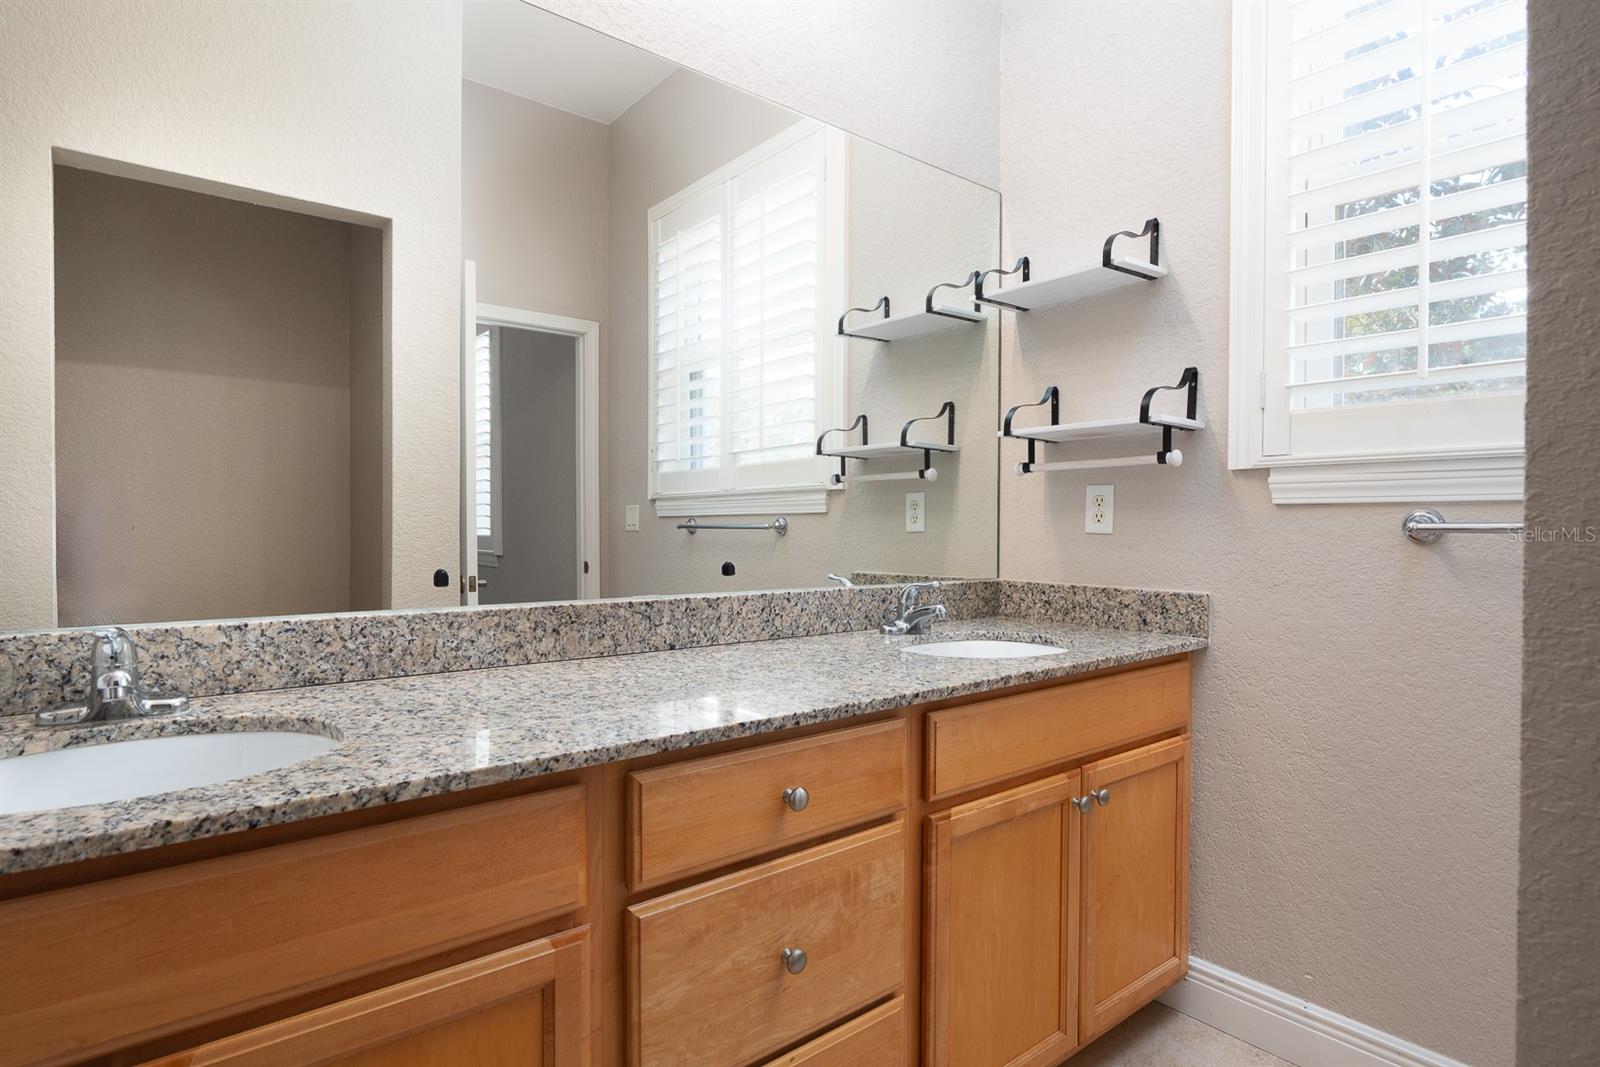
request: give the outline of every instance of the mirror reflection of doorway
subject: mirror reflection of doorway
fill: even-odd
[[[585,504],[598,494],[584,460],[584,348],[594,344],[594,324],[480,306],[474,341],[472,446],[478,574],[478,604],[502,604],[575,599],[594,595],[598,584],[593,559],[585,550]]]

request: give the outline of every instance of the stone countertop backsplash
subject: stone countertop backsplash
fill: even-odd
[[[874,632],[895,592],[885,587],[638,600],[136,628],[135,634],[152,688],[196,696],[185,713],[109,724],[40,729],[25,715],[0,716],[0,757],[125,739],[222,730],[291,729],[337,738],[333,751],[290,766],[224,783],[104,804],[0,816],[0,874],[34,869],[514,780],[1045,680],[1202,649],[1207,645],[1207,596],[984,580],[949,584],[943,598],[955,618],[928,638],[886,637]],[[68,672],[67,649],[82,657],[83,631],[0,636],[0,655],[29,651],[13,685],[30,693],[23,711],[62,702],[60,687],[44,700],[40,674]],[[969,660],[903,655],[905,644],[964,637],[1039,640],[1064,646],[1064,654],[1008,660]],[[178,658],[187,650],[203,665],[186,671]],[[295,656],[326,658],[321,668],[292,661]],[[536,636],[535,646],[500,649]],[[399,644],[381,656],[371,644]],[[406,637],[406,621],[425,633]]]

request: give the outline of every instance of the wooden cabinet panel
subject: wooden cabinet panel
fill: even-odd
[[[905,1060],[906,1045],[904,997],[896,997],[890,1001],[843,1024],[798,1048],[767,1062],[766,1067],[887,1067]]]
[[[938,799],[977,787],[1064,764],[1070,761],[1188,726],[1190,713],[1189,663],[1185,660],[931,712],[927,717],[928,799]]]
[[[341,833],[0,903],[0,944],[6,945],[7,965],[0,973],[0,1065],[64,1062],[172,1032],[581,907],[586,891],[584,795],[579,786]]]
[[[584,927],[445,969],[152,1062],[148,1067],[276,1067],[287,1064],[339,1067],[436,1067],[447,1064],[470,1064],[476,1067],[586,1067],[588,1018],[587,931]]]
[[[896,821],[628,908],[632,1063],[637,1067],[721,1067],[752,1062],[902,988],[906,946],[904,822]],[[791,974],[780,956],[785,947],[805,950],[804,970]]]
[[[924,1058],[933,1067],[1032,1067],[1056,1063],[1077,1045],[1076,1001],[1078,886],[1077,811],[1072,805],[1081,779],[1077,771],[1013,789],[930,816],[927,833],[924,962]]]
[[[629,776],[630,842],[629,875],[632,888],[649,886],[810,839],[901,810],[905,800],[906,731],[904,722],[896,720],[635,772]],[[784,790],[797,787],[805,788],[809,803],[797,812],[784,801]]]
[[[1082,1028],[1084,1040],[1094,1037],[1180,979],[1188,968],[1188,844],[1190,773],[1188,737],[1180,737],[1097,762],[1084,768],[1084,789],[1091,793],[1105,790],[1106,804],[1095,803],[1083,820],[1083,911]]]

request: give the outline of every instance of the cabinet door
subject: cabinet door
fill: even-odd
[[[929,817],[928,829],[925,960],[925,1058],[932,1067],[1024,1067],[1056,1063],[1077,1046],[1076,961],[1079,814],[1072,804],[1081,780],[1077,771],[1016,788]]]
[[[284,1064],[314,1064],[341,1067],[430,1067],[443,1064],[471,1064],[475,1067],[583,1067],[587,1062],[587,926],[435,972],[159,1060],[146,1067],[186,1067],[215,1064],[231,1067],[273,1067]]]
[[[1186,971],[1188,947],[1188,852],[1190,773],[1188,737],[1166,740],[1084,767],[1084,789],[1096,799],[1083,819],[1083,914],[1081,1031],[1084,1041],[1093,1038],[1179,980]]]

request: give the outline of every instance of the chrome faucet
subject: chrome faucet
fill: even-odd
[[[839,583],[841,587],[849,588],[854,587],[856,583],[849,577],[829,572],[826,576],[828,580]]]
[[[137,664],[137,651],[130,634],[120,626],[95,630],[92,635],[90,692],[87,704],[71,705],[36,713],[35,718],[42,726],[128,719],[184,710],[189,698],[181,696],[162,698],[149,697],[145,692]]]
[[[931,581],[909,583],[902,588],[900,596],[901,614],[899,618],[882,626],[880,632],[891,635],[924,634],[929,632],[934,621],[945,621],[948,612],[943,604],[919,606],[918,601],[923,590],[938,590],[942,584],[936,580]]]

